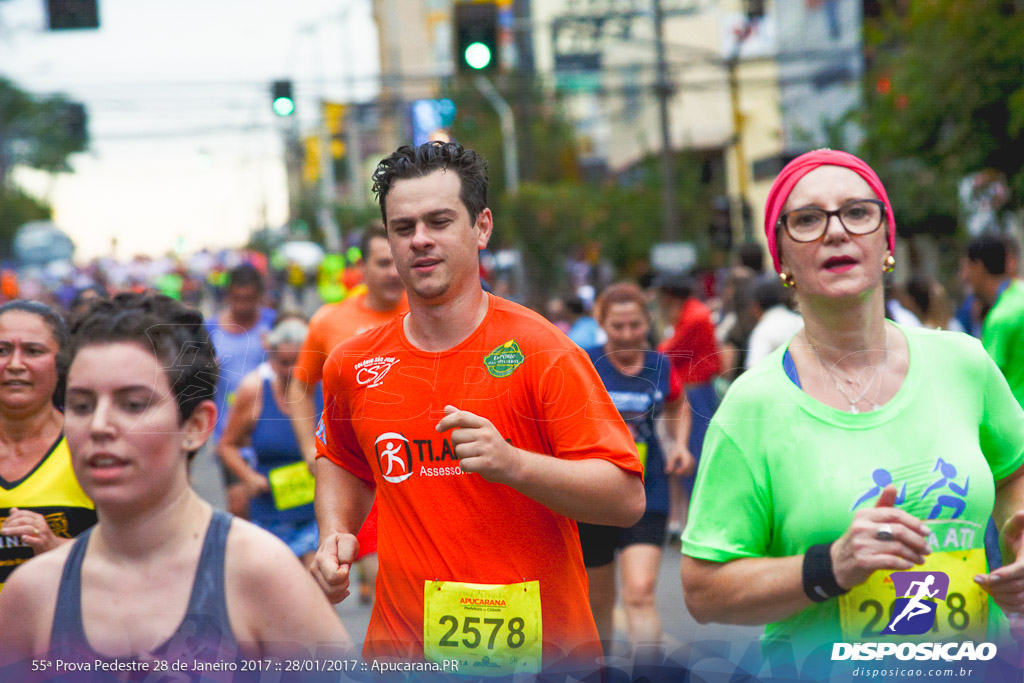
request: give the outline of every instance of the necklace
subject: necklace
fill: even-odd
[[[868,381],[864,387],[856,397],[852,397],[847,392],[842,385],[841,379],[834,370],[834,365],[826,366],[816,348],[812,344],[812,348],[818,358],[820,364],[825,368],[832,380],[837,391],[846,399],[849,404],[848,412],[852,414],[858,414],[862,411],[857,408],[857,404],[861,402],[868,391],[873,386],[875,378],[881,376],[881,369],[875,367],[875,377]],[[883,354],[883,366],[887,359],[889,348],[889,334],[888,325],[884,326],[885,337]],[[879,404],[872,402],[872,411],[882,408]],[[847,378],[846,382],[850,384],[854,383],[852,379]],[[860,387],[859,381],[856,387]]]

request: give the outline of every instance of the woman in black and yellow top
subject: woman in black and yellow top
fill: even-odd
[[[93,504],[82,490],[72,470],[70,455],[63,434],[64,414],[55,406],[61,402],[56,393],[61,382],[61,353],[67,340],[67,331],[61,316],[42,303],[15,299],[0,307],[0,589],[13,569],[37,554],[51,550],[97,522]]]

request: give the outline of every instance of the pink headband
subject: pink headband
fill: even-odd
[[[819,149],[801,155],[786,165],[775,180],[769,192],[766,204],[765,229],[769,251],[776,271],[781,273],[781,267],[776,240],[776,226],[785,204],[795,185],[809,172],[821,166],[828,165],[843,167],[854,171],[866,181],[876,195],[886,206],[888,227],[888,243],[890,251],[895,251],[895,223],[893,210],[881,181],[871,167],[854,155],[841,151],[826,149]]]

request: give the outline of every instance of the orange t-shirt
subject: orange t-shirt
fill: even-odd
[[[323,366],[331,351],[336,345],[360,333],[379,326],[408,311],[407,297],[404,292],[398,306],[388,311],[379,311],[366,307],[366,292],[364,291],[337,303],[325,305],[311,318],[307,335],[292,373],[295,378],[308,384],[314,384],[321,380]]]
[[[389,311],[380,311],[367,307],[365,300],[367,295],[365,289],[340,302],[323,306],[311,319],[306,339],[303,344],[295,367],[292,372],[294,377],[309,384],[321,381],[323,366],[332,349],[340,343],[365,331],[381,325],[408,311],[407,297],[404,293],[397,306]],[[377,540],[377,508],[375,503],[358,535],[360,545],[359,557],[376,552]]]
[[[490,295],[489,310],[476,331],[457,347],[437,354],[414,348],[405,336],[401,318],[334,348],[324,370],[325,408],[317,441],[318,456],[328,458],[375,488],[379,517],[377,597],[364,645],[365,657],[394,657],[414,661],[423,660],[425,580],[505,585],[539,581],[544,666],[571,652],[574,659],[592,661],[601,651],[589,604],[587,579],[575,523],[506,485],[492,483],[458,468],[448,433],[440,434],[435,428],[448,404],[487,418],[514,447],[571,460],[599,457],[641,477],[641,468],[632,438],[587,355],[545,319],[517,304]]]

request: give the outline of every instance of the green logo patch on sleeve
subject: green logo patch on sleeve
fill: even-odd
[[[525,358],[516,340],[509,340],[495,349],[485,357],[483,362],[490,375],[497,378],[503,378],[510,375],[524,362]]]

